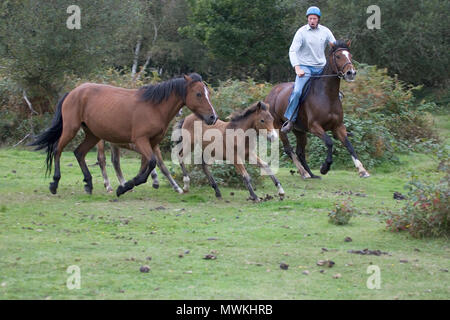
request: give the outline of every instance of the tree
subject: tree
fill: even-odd
[[[288,12],[284,1],[278,0],[259,0],[251,1],[229,0],[190,0],[189,3],[192,13],[189,19],[190,25],[182,29],[183,33],[200,41],[208,48],[209,57],[214,61],[213,72],[231,75],[241,78],[248,76],[258,77],[264,77],[269,80],[278,68],[283,68],[282,58],[287,56],[288,50],[288,44],[287,35],[285,31]]]
[[[3,53],[8,62],[7,68],[11,76],[28,94],[36,109],[41,112],[48,111],[53,105],[64,84],[64,75],[72,73],[79,76],[85,75],[105,63],[111,64],[116,48],[114,36],[118,29],[133,28],[133,20],[128,9],[132,5],[133,1],[110,0],[108,5],[94,1],[76,1],[81,10],[81,29],[69,30],[66,23],[69,16],[66,9],[72,2],[61,0],[41,1],[37,0],[3,1],[0,5],[0,41],[2,45]]]

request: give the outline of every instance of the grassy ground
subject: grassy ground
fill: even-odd
[[[92,196],[84,194],[81,172],[71,152],[64,153],[62,160],[62,177],[57,195],[51,195],[48,190],[49,179],[44,178],[44,155],[24,150],[0,149],[0,299],[349,299],[450,299],[449,287],[450,245],[447,239],[415,239],[404,233],[392,233],[385,230],[385,225],[378,214],[378,210],[400,208],[404,203],[393,199],[393,191],[405,192],[403,187],[408,180],[408,172],[416,171],[425,179],[437,179],[436,162],[431,156],[420,154],[401,156],[401,166],[385,166],[371,171],[372,178],[359,179],[356,171],[333,170],[321,180],[302,181],[298,175],[290,176],[289,168],[280,170],[278,175],[287,194],[286,200],[275,199],[255,204],[247,201],[248,191],[222,188],[223,200],[216,200],[210,186],[193,186],[190,193],[182,195],[175,194],[161,175],[161,187],[156,191],[146,184],[119,198],[105,192],[98,166],[90,167],[94,180],[94,191]],[[350,197],[362,213],[345,226],[336,226],[328,223],[328,215],[335,201]],[[75,264],[81,269],[81,289],[68,290],[66,268]],[[366,284],[368,278],[367,267],[377,265],[381,272],[381,289],[369,290]],[[125,176],[130,178],[135,175],[140,163],[137,157],[129,156],[122,162]],[[257,189],[258,196],[275,195],[276,191],[268,178],[266,183]],[[380,256],[350,254],[347,250],[361,250],[366,248],[388,252]],[[336,262],[332,268],[317,266],[317,260],[328,260]],[[448,127],[448,116],[438,118],[443,127]],[[95,164],[96,153],[89,153],[88,164]],[[111,181],[115,181],[111,164],[107,164]],[[142,265],[150,266],[150,273],[139,272]],[[218,256],[215,260],[202,259],[207,254]],[[288,271],[280,268],[281,262],[289,265]],[[344,237],[351,237],[353,242],[344,242]]]

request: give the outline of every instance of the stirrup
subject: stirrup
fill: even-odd
[[[290,132],[292,130],[293,126],[293,122],[289,120],[287,120],[282,126],[282,128],[280,130],[281,132],[286,133]]]

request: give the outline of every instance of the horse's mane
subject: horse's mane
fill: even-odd
[[[265,103],[261,101],[261,102],[257,102],[252,105],[244,110],[242,111],[237,111],[231,114],[230,117],[231,122],[237,122],[246,118],[258,110],[258,104],[260,103],[261,107],[261,109],[267,111],[268,107]]]
[[[138,92],[141,96],[141,101],[150,101],[157,104],[161,103],[163,101],[168,99],[173,91],[178,96],[184,100],[186,97],[186,81],[183,76],[182,78],[176,78],[154,85],[149,85],[141,87]],[[196,73],[192,73],[188,75],[191,77],[194,82],[202,81],[202,77]]]

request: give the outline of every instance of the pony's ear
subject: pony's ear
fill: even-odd
[[[184,79],[188,82],[188,83],[192,81],[192,78],[189,76],[185,74],[183,74]]]
[[[333,42],[330,41],[328,42],[331,49],[334,49],[335,45]]]
[[[260,110],[262,109],[262,105],[261,101],[258,101],[257,105],[257,109]]]
[[[351,40],[347,40],[346,43],[347,47],[350,48],[351,42]]]

